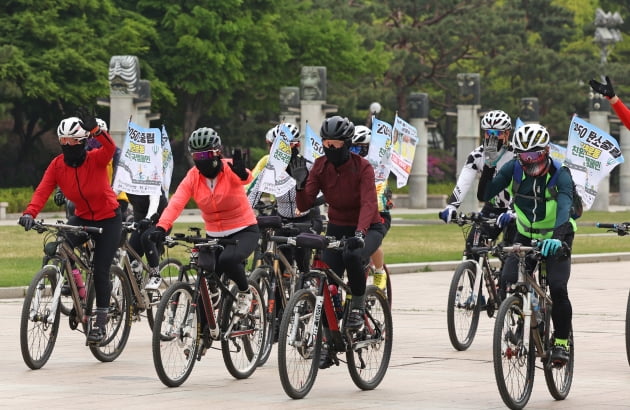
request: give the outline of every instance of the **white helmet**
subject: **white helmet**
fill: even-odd
[[[356,125],[354,131],[354,135],[352,138],[352,144],[370,144],[371,138],[371,130],[367,126],[361,125]]]
[[[545,127],[539,124],[525,124],[517,129],[514,134],[512,142],[515,150],[518,152],[522,152],[531,151],[537,149],[543,149],[547,147],[550,141],[549,133]]]
[[[96,121],[99,126],[101,130],[108,131],[108,127],[106,122],[103,120],[99,118],[96,118]]]
[[[57,133],[59,138],[65,138],[84,139],[89,136],[89,132],[82,128],[81,124],[81,120],[77,117],[69,117],[61,121],[57,129]]]
[[[266,138],[267,143],[271,144],[276,138],[279,134],[281,125],[285,126],[290,130],[291,136],[290,142],[299,142],[300,132],[298,126],[292,123],[286,122],[275,126],[268,131],[265,138]]]
[[[501,110],[494,110],[486,113],[483,117],[481,121],[481,128],[484,130],[492,129],[501,130],[510,130],[512,127],[511,120],[508,114]]]

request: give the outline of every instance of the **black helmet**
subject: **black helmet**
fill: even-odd
[[[341,116],[333,116],[325,120],[321,126],[320,135],[322,139],[340,140],[344,141],[349,140],[354,136],[354,124],[346,118],[342,118]]]

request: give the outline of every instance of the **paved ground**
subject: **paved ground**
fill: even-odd
[[[43,369],[32,371],[22,361],[19,344],[19,319],[22,299],[0,299],[0,398],[0,408],[108,409],[115,408],[203,408],[234,409],[251,408],[278,409],[313,408],[365,409],[374,408],[447,409],[504,409],[493,375],[491,336],[494,320],[482,314],[476,339],[468,351],[458,352],[451,347],[446,328],[446,299],[452,271],[437,271],[393,275],[394,299],[394,348],[389,370],[382,384],[373,391],[361,391],[354,386],[344,366],[321,371],[313,389],[305,399],[296,402],[286,397],[279,381],[275,347],[269,363],[255,372],[250,379],[237,381],[228,374],[219,351],[210,352],[194,369],[189,379],[180,388],[166,388],[159,380],[153,367],[149,329],[146,321],[134,324],[128,344],[122,355],[113,363],[101,363],[92,357],[81,334],[71,331],[65,323],[61,326],[59,338],[51,359]],[[595,264],[574,264],[569,290],[573,302],[576,349],[575,377],[570,394],[565,401],[554,401],[547,391],[542,370],[537,368],[533,392],[528,409],[627,409],[630,402],[630,368],[626,359],[624,339],[625,310],[630,280],[630,262],[606,262]]]

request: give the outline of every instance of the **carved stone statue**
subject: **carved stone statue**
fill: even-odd
[[[480,74],[476,73],[461,73],[457,74],[457,78],[459,94],[459,104],[466,105],[480,105]]]
[[[112,56],[110,60],[109,69],[110,94],[114,95],[131,94],[138,93],[140,86],[140,66],[137,56],[127,55],[122,56]]]
[[[327,85],[326,80],[326,67],[320,66],[303,66],[301,72],[301,100],[326,100],[326,89]]]
[[[409,101],[409,112],[410,118],[428,118],[429,114],[429,101],[428,94],[424,93],[415,93],[410,93],[408,103]]]
[[[535,122],[539,121],[539,103],[538,98],[534,97],[529,98],[522,98],[520,101],[520,117],[522,121],[527,122]]]
[[[280,108],[281,112],[287,112],[291,111],[290,108],[298,109],[299,111],[300,105],[300,92],[299,87],[280,87]]]

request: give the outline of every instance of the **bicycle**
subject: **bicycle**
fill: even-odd
[[[298,269],[295,259],[290,262],[281,250],[290,250],[291,244],[280,244],[275,240],[274,233],[279,230],[296,234],[311,227],[311,222],[298,223],[286,222],[281,216],[258,216],[257,220],[261,234],[256,253],[255,268],[249,275],[250,280],[256,282],[261,290],[267,308],[266,315],[265,344],[259,360],[259,365],[266,363],[270,357],[273,344],[277,341],[279,324],[288,301],[298,287],[299,275]]]
[[[50,358],[57,339],[60,321],[61,301],[61,290],[65,279],[69,285],[72,302],[72,308],[68,314],[70,328],[89,335],[95,319],[96,295],[94,286],[92,256],[93,252],[93,243],[88,239],[90,235],[99,234],[102,230],[96,227],[67,225],[62,223],[51,224],[36,220],[32,229],[41,234],[46,233],[44,249],[48,257],[61,263],[44,265],[34,277],[27,290],[22,309],[20,321],[20,341],[22,357],[27,366],[32,369],[38,369],[44,366]],[[126,277],[119,267],[112,265],[110,269],[110,278],[112,286],[105,338],[99,343],[86,343],[94,357],[103,362],[111,362],[121,354],[129,337],[131,295]],[[86,293],[85,299],[80,297],[79,288],[72,274],[73,265],[82,272]],[[70,235],[82,238],[85,242],[73,248],[67,241]]]
[[[505,253],[514,253],[519,257],[517,283],[512,285],[513,293],[504,300],[497,314],[493,336],[493,357],[495,378],[502,400],[510,409],[522,409],[527,403],[531,395],[534,379],[536,357],[540,358],[543,368],[548,391],[557,400],[564,400],[569,393],[572,383],[575,354],[573,331],[571,330],[568,337],[569,349],[569,360],[563,365],[554,364],[550,359],[551,350],[554,345],[553,323],[551,318],[553,306],[548,290],[546,266],[538,245],[543,242],[532,241],[532,246],[524,246],[518,243],[502,248]],[[564,243],[561,251],[569,252]],[[531,271],[526,266],[534,265]]]
[[[484,217],[481,213],[472,213],[467,214],[461,213],[451,220],[462,228],[466,244],[462,261],[456,268],[451,281],[447,302],[447,325],[450,342],[456,350],[461,351],[468,349],[474,340],[479,321],[480,311],[485,310],[489,318],[492,318],[502,302],[498,292],[501,270],[492,264],[490,260],[491,256],[498,257],[502,267],[504,256],[496,242],[483,233],[489,228],[494,228],[496,221],[495,217]],[[472,242],[467,241],[471,228],[475,232]]]
[[[149,326],[152,330],[154,323],[154,309],[161,299],[161,295],[169,286],[172,282],[171,276],[162,276],[162,282],[159,289],[153,290],[144,289],[149,279],[149,267],[128,242],[128,238],[130,234],[138,229],[136,222],[123,222],[120,242],[119,247],[112,263],[120,267],[126,276],[131,289],[132,303],[131,305],[133,317],[133,321],[141,321],[141,313],[145,312]],[[165,272],[165,263],[159,272]],[[131,263],[132,259],[135,263]]]
[[[301,399],[309,393],[317,376],[322,346],[325,342],[330,358],[335,365],[339,365],[338,353],[345,353],[347,366],[352,379],[356,386],[363,390],[371,390],[377,387],[385,376],[391,355],[393,330],[390,307],[383,292],[373,285],[366,287],[364,325],[356,331],[345,330],[344,325],[350,312],[348,298],[342,308],[341,303],[343,294],[350,295],[350,288],[331,268],[312,269],[302,276],[305,289],[298,290],[291,298],[283,314],[278,343],[278,363],[281,382],[284,390],[288,396],[294,399]],[[339,240],[322,236],[301,234],[294,237],[278,238],[274,240],[293,244],[299,246],[322,250],[327,248],[342,251],[345,246],[345,239]],[[324,342],[322,333],[326,333]]]
[[[173,240],[191,242],[189,268],[196,272],[194,286],[185,281],[174,282],[163,295],[156,312],[152,340],[152,349],[154,365],[159,378],[168,387],[179,387],[189,376],[194,366],[195,361],[200,361],[214,341],[220,341],[222,354],[226,368],[233,377],[240,379],[248,378],[255,370],[264,344],[265,328],[265,307],[261,292],[255,282],[249,280],[249,288],[253,295],[251,308],[247,315],[242,317],[232,310],[236,300],[236,287],[232,286],[225,275],[220,275],[215,271],[216,261],[224,245],[237,243],[233,240],[224,238],[203,238],[196,236],[187,236],[176,234],[175,239],[167,237],[167,242]]]
[[[630,222],[624,222],[622,223],[616,223],[612,224],[608,223],[596,223],[596,227],[606,229],[610,232],[614,232],[619,236],[624,236],[630,234]],[[625,326],[625,337],[626,351],[628,363],[630,366],[630,291],[629,293],[627,303],[626,311]]]

